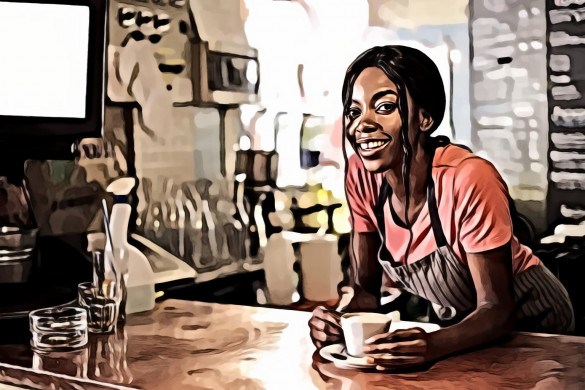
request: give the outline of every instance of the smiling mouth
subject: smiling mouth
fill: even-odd
[[[389,140],[371,140],[373,141],[361,142],[357,143],[358,148],[362,155],[369,156],[374,154],[378,151],[383,149],[384,148],[389,144]]]

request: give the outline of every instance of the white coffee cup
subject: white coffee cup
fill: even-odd
[[[347,313],[341,316],[341,325],[344,336],[347,353],[352,356],[364,358],[365,354],[363,350],[365,341],[371,337],[383,333],[388,332],[392,321],[391,317],[384,314],[363,312]]]

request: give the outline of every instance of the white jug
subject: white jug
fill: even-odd
[[[338,295],[337,287],[343,278],[341,267],[341,258],[338,253],[338,246],[337,237],[333,235],[328,234],[321,236],[315,235],[309,240],[300,243],[301,264],[303,287],[303,295],[307,300],[321,302],[337,299]]]

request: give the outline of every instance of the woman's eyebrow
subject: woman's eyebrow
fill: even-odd
[[[372,100],[377,100],[386,95],[394,95],[398,97],[398,95],[396,91],[388,89],[389,90],[383,90],[378,92],[373,95]]]

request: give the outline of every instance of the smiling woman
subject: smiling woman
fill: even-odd
[[[514,236],[506,184],[491,163],[476,156],[465,148],[450,144],[447,138],[430,136],[442,121],[445,107],[443,82],[435,64],[422,51],[402,46],[373,47],[359,56],[348,68],[343,87],[344,135],[357,154],[346,159],[346,193],[351,212],[352,235],[350,252],[354,277],[353,295],[344,309],[348,311],[380,310],[380,291],[383,276],[388,281],[385,285],[417,295],[432,302],[439,318],[453,324],[433,333],[415,329],[380,334],[367,341],[371,360],[381,369],[419,365],[504,336],[513,329],[560,333],[573,331],[574,323],[572,308],[566,291],[535,255]],[[317,347],[340,341],[339,313],[317,308],[310,323],[312,337]]]

